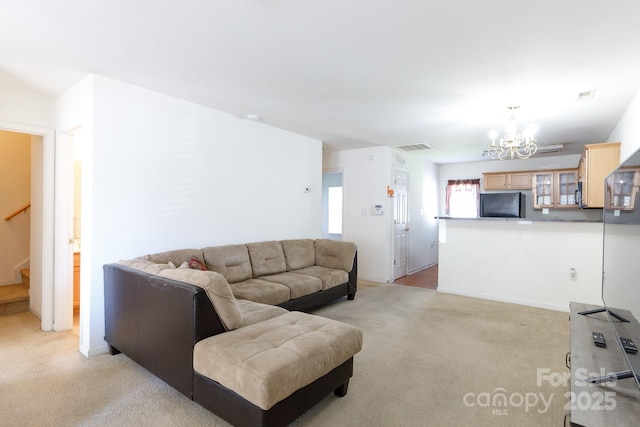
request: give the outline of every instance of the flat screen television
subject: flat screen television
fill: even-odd
[[[640,353],[632,354],[624,351],[620,338],[634,336],[633,341],[640,347],[640,329],[636,322],[626,322],[622,314],[622,320],[615,315],[621,315],[620,310],[629,310],[635,319],[640,319],[640,207],[638,197],[638,191],[640,187],[640,149],[627,159],[606,178],[604,183],[603,232],[603,260],[602,299],[612,328],[618,343],[610,343],[621,347],[619,351],[623,354],[629,369],[626,381],[632,381],[632,377],[640,389]]]
[[[516,218],[524,218],[524,195],[520,192],[493,192],[489,193],[480,193],[480,217],[493,217]]]

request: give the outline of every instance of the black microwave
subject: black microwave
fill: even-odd
[[[516,218],[524,218],[525,208],[525,195],[521,192],[493,192],[489,193],[480,193],[480,204],[479,211],[480,217],[493,217]]]
[[[575,203],[579,208],[583,208],[582,191],[582,183],[581,181],[577,183],[577,188],[575,191]]]

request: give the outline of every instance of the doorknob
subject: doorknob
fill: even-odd
[[[409,231],[409,227],[407,225],[404,230],[407,231]]]

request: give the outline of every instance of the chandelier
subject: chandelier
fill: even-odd
[[[518,133],[515,117],[515,112],[520,106],[508,107],[510,111],[510,115],[506,127],[506,133],[496,144],[497,132],[493,130],[490,134],[492,142],[487,153],[491,159],[497,159],[501,160],[518,158],[523,159],[527,159],[537,151],[537,146],[535,143],[535,134],[537,127],[533,125],[530,126],[521,133]]]

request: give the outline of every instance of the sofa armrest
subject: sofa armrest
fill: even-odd
[[[354,300],[357,289],[357,271],[358,269],[357,250],[354,255],[353,263],[353,267],[349,273],[348,290],[348,296],[347,294],[349,300]]]
[[[196,286],[150,274],[117,264],[104,265],[105,321],[105,339],[113,354],[121,352],[190,398],[192,394],[193,376],[193,347],[197,341],[225,331],[204,290]]]
[[[315,264],[324,267],[343,270],[349,272],[353,269],[352,260],[354,259],[357,248],[356,244],[352,242],[341,241],[326,239],[317,239],[315,242]]]

